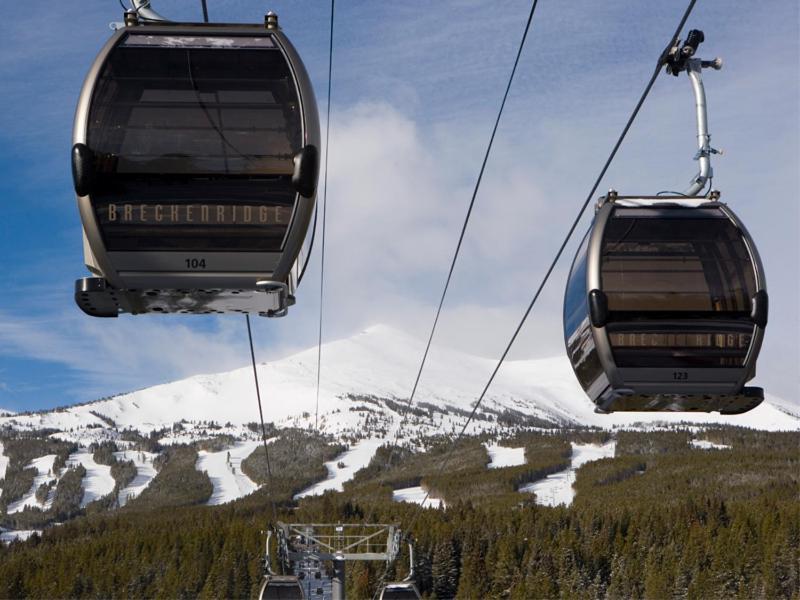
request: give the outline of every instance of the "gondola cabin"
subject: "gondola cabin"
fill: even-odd
[[[306,597],[297,576],[283,576],[270,574],[265,577],[259,592],[259,600],[304,600]]]
[[[564,333],[568,356],[579,381],[600,412],[629,411],[699,411],[735,414],[750,410],[763,400],[763,389],[744,386],[753,376],[767,321],[767,294],[763,269],[753,241],[735,214],[715,198],[624,198],[611,195],[601,201],[593,223],[580,246],[570,272],[564,301]]]
[[[421,596],[416,586],[413,582],[403,581],[405,582],[394,582],[386,584],[381,591],[379,600],[419,600]]]
[[[79,98],[73,132],[72,167],[84,237],[85,263],[94,276],[76,281],[75,300],[83,311],[94,316],[116,316],[120,313],[253,313],[280,317],[292,303],[307,243],[306,234],[313,215],[319,163],[319,123],[313,88],[299,55],[277,25],[277,18],[270,14],[263,25],[183,24],[129,20],[104,46],[90,69]]]

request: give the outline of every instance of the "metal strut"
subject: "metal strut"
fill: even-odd
[[[722,60],[718,57],[710,61],[693,58],[700,43],[704,42],[704,33],[699,30],[690,30],[682,46],[679,40],[672,48],[666,63],[666,71],[676,77],[685,70],[690,79],[695,100],[695,107],[698,150],[693,159],[699,162],[699,171],[692,179],[689,187],[682,194],[692,198],[702,191],[713,176],[713,171],[710,160],[711,154],[723,154],[709,145],[711,137],[708,131],[707,106],[702,74],[702,68],[712,68],[719,71],[722,67]]]
[[[170,21],[167,19],[151,8],[151,0],[132,0],[133,9],[137,15],[146,21]]]

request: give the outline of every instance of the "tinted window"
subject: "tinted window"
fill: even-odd
[[[591,230],[584,237],[572,265],[565,294],[564,307],[564,338],[569,339],[584,319],[588,317],[587,292],[586,282],[587,274],[587,260],[586,253]]]
[[[292,172],[291,157],[301,147],[301,124],[296,91],[290,70],[281,52],[271,45],[264,47],[225,47],[214,48],[195,42],[194,46],[142,44],[137,38],[161,40],[166,44],[191,37],[133,35],[113,50],[103,68],[95,89],[90,112],[88,143],[95,153],[107,159],[101,162],[101,171],[117,173],[286,175]],[[222,42],[233,42],[238,38],[221,38]]]
[[[285,59],[269,37],[199,37],[159,35],[130,35],[110,53],[96,85],[89,116],[88,144],[95,154],[98,180],[91,197],[109,251],[190,250],[279,251],[291,217],[296,194],[290,183],[293,155],[302,147],[301,118],[294,81]]]
[[[607,329],[615,361],[618,367],[742,367],[752,340],[753,326],[749,319],[752,297],[755,293],[755,273],[740,230],[718,209],[659,210],[618,210],[609,221],[604,235],[601,260],[602,286],[608,298],[611,319]]]
[[[751,299],[755,292],[754,270],[740,232],[732,222],[718,211],[702,213],[706,218],[691,218],[647,217],[642,213],[631,215],[619,210],[609,221],[604,235],[601,262],[602,287],[608,298],[610,311],[715,313],[746,314],[750,311]]]

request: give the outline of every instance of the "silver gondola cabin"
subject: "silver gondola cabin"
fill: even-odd
[[[259,593],[259,600],[302,600],[306,597],[297,576],[286,576],[267,574],[263,581]]]
[[[143,21],[128,13],[125,26],[116,32],[97,56],[82,87],[73,132],[72,167],[82,225],[86,265],[94,276],[76,281],[75,300],[88,315],[110,317],[123,313],[254,313],[281,317],[292,303],[307,245],[306,235],[314,209],[319,159],[319,122],[313,88],[299,55],[278,27],[275,15],[267,15],[264,25],[183,24]]]
[[[564,333],[568,356],[579,381],[600,412],[627,411],[717,411],[728,414],[744,413],[763,401],[763,389],[744,386],[753,376],[767,321],[767,294],[763,268],[751,237],[734,213],[716,198],[623,198],[612,195],[603,199],[573,262],[566,290],[564,306]]]

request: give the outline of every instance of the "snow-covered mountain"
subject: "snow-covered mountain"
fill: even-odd
[[[56,411],[0,417],[0,427],[56,429],[81,442],[92,441],[90,436],[129,427],[144,432],[171,427],[182,420],[186,424],[173,440],[192,439],[191,423],[214,422],[228,427],[224,430],[235,435],[248,431],[243,425],[259,420],[251,366],[228,372],[198,376]],[[401,411],[390,401],[405,401],[409,396],[424,342],[388,326],[376,325],[351,338],[329,342],[322,347],[321,387],[319,397],[319,429],[335,435],[359,433],[368,437],[367,420],[388,431],[401,420]],[[800,416],[784,409],[792,404],[770,397],[759,407],[744,415],[641,413],[596,414],[576,380],[566,357],[506,362],[484,400],[470,430],[497,429],[497,417],[502,414],[536,418],[557,425],[589,425],[612,428],[637,424],[692,422],[729,424],[768,430],[800,430]],[[403,436],[424,433],[447,432],[460,429],[495,364],[494,360],[473,356],[446,347],[433,347],[414,404],[428,412],[429,418],[419,417],[405,427]],[[279,426],[314,426],[316,409],[316,347],[258,367],[265,419]]]

